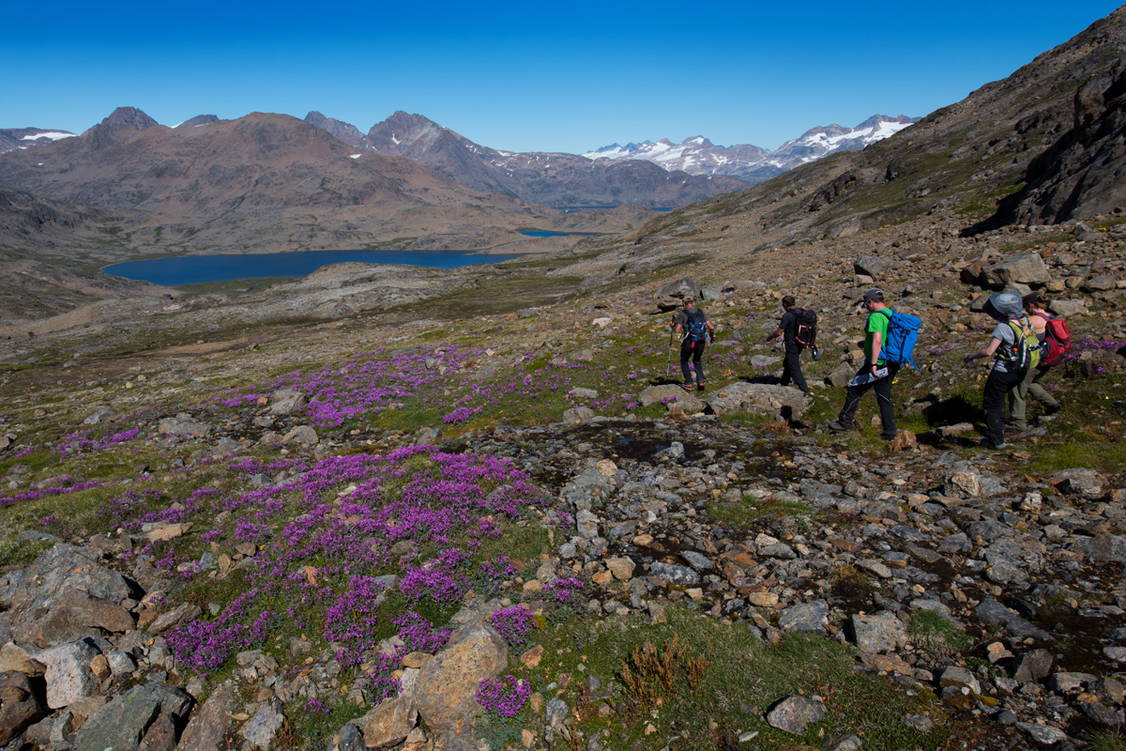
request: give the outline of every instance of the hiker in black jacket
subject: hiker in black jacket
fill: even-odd
[[[673,316],[671,326],[676,333],[681,336],[680,363],[684,381],[683,388],[688,391],[704,387],[706,381],[702,363],[702,357],[707,340],[716,328],[703,311],[695,307],[694,298],[686,296],[683,300],[683,310]],[[688,367],[691,360],[692,368]]]
[[[766,338],[766,343],[783,336],[785,351],[783,371],[780,381],[781,385],[787,385],[792,382],[804,393],[809,394],[809,389],[801,369],[800,356],[804,346],[799,340],[798,335],[799,316],[803,309],[796,307],[796,301],[793,296],[787,295],[782,298],[781,302],[784,312],[775,331]]]

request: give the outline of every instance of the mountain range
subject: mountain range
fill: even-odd
[[[646,160],[671,170],[678,170],[694,175],[724,175],[758,183],[793,168],[840,151],[855,151],[890,136],[920,120],[902,115],[895,117],[874,115],[853,128],[831,125],[812,128],[798,138],[788,141],[773,151],[749,144],[718,146],[703,136],[695,136],[676,143],[666,139],[621,145],[615,143],[583,154],[587,158],[597,160]]]
[[[701,136],[675,144],[667,140],[606,147],[581,155],[552,152],[513,152],[483,146],[423,116],[399,111],[363,133],[354,125],[311,110],[304,119],[361,153],[401,156],[431,168],[464,185],[539,204],[556,207],[636,205],[651,208],[677,207],[718,194],[741,190],[798,165],[841,150],[860,149],[915,122],[915,118],[875,116],[851,130],[834,125],[817,127],[772,152],[753,145],[717,146]],[[0,153],[42,145],[72,134],[29,128],[0,131]],[[199,115],[172,127],[179,129],[197,127],[220,121],[216,115]]]

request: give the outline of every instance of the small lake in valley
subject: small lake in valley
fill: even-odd
[[[495,263],[517,257],[513,255],[492,255],[458,251],[434,251],[336,250],[254,254],[222,254],[167,257],[118,263],[102,267],[102,273],[168,286],[172,286],[257,278],[303,277],[326,265],[349,262],[410,265],[434,268],[452,268],[466,265]]]

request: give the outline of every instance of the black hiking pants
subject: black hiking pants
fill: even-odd
[[[694,342],[687,338],[681,342],[680,357],[680,364],[685,385],[695,383],[702,384],[706,381],[701,359],[705,348],[706,342],[703,338]]]
[[[1019,387],[1025,376],[1025,371],[1021,370],[1014,372],[1001,372],[994,369],[990,371],[984,387],[983,398],[983,410],[985,414],[986,428],[986,437],[996,445],[1004,443],[1004,430],[1006,406],[1006,398],[1009,392]]]
[[[897,432],[894,405],[892,401],[892,383],[899,368],[898,364],[888,363],[882,366],[888,368],[888,376],[856,386],[848,386],[845,402],[838,416],[838,423],[847,429],[852,426],[861,397],[869,390],[874,390],[882,424],[881,437],[887,440],[893,439]],[[864,375],[870,373],[870,366],[864,364],[856,375]]]
[[[803,348],[787,343],[785,349],[785,354],[782,375],[780,381],[781,385],[788,385],[792,382],[803,392],[808,394],[809,390],[801,369],[800,356]]]

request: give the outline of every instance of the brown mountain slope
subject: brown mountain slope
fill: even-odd
[[[1054,146],[1076,121],[1077,91],[1113,82],[1114,68],[1126,55],[1126,6],[1115,11],[1069,41],[1040,56],[1005,79],[985,85],[960,102],[934,112],[910,128],[862,151],[835,155],[794,170],[740,194],[716,197],[652,221],[630,238],[639,249],[671,246],[689,239],[693,244],[712,242],[721,237],[738,238],[744,249],[845,235],[935,212],[949,212],[969,226],[995,212],[999,199],[1022,189],[1031,161]],[[1106,191],[1086,191],[1073,202],[1066,215],[1075,219],[1116,209],[1100,198]],[[1082,152],[1072,157],[1074,163],[1090,162],[1099,145],[1080,144]],[[1110,180],[1121,181],[1121,172],[1110,168]],[[1106,134],[1107,139],[1122,138],[1120,131]]]
[[[133,247],[181,250],[364,247],[394,242],[418,246],[481,247],[491,245],[520,225],[549,223],[549,216],[515,199],[464,187],[441,174],[403,158],[369,154],[355,156],[350,147],[312,125],[288,116],[256,113],[236,120],[216,122],[194,128],[172,129],[157,125],[137,110],[123,109],[77,138],[29,151],[0,156],[0,185],[64,204],[94,207],[120,216],[120,234]]]

